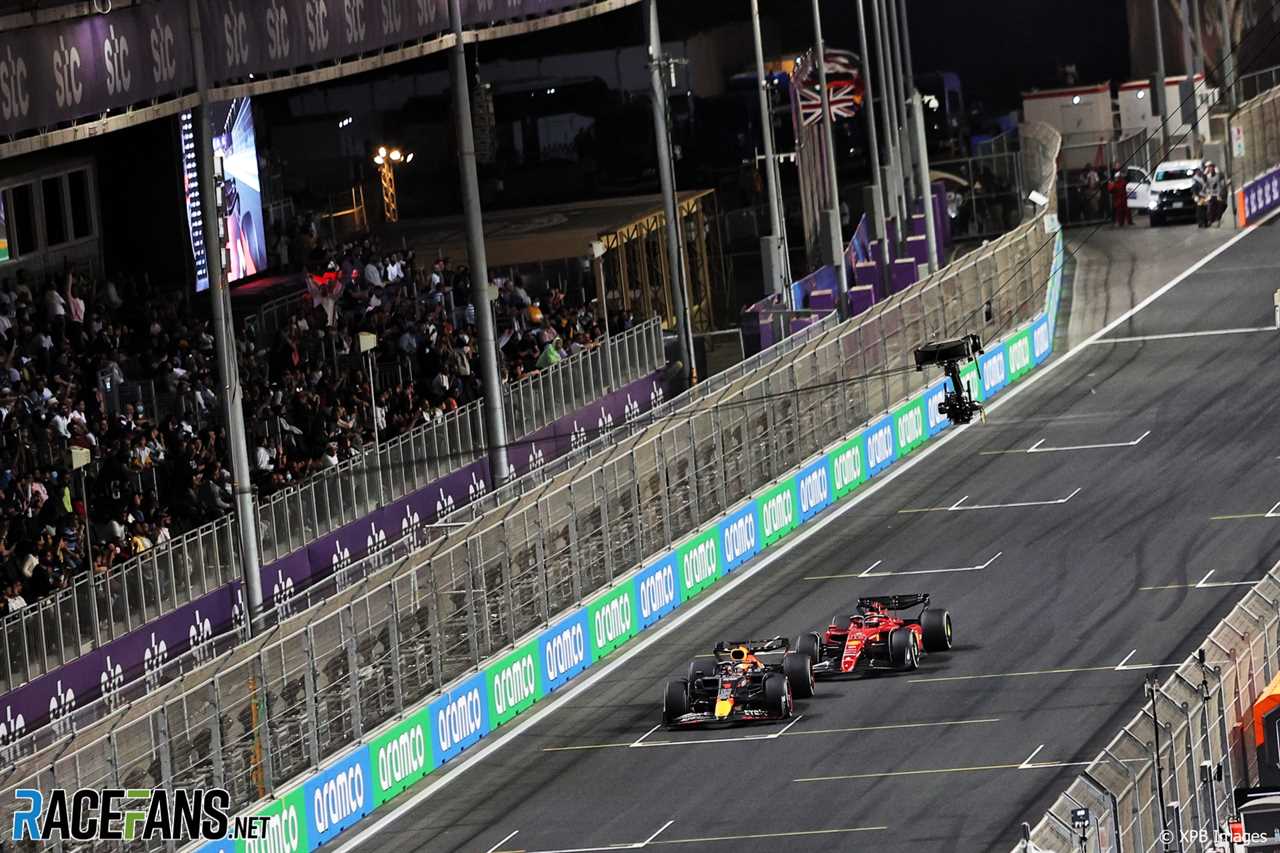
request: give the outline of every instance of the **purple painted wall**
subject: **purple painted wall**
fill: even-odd
[[[895,260],[892,266],[891,288],[894,295],[912,286],[917,280],[917,269],[913,260],[906,258]]]
[[[220,635],[230,642],[229,632],[242,623],[243,613],[238,582],[223,587],[22,686],[4,696],[0,719],[12,722],[0,728],[0,749],[25,733],[36,730],[49,722],[57,723],[69,713],[104,695],[109,698],[93,719],[168,682],[212,658]],[[197,653],[185,661],[177,661],[178,656],[193,648]],[[81,718],[77,722],[82,725],[92,721]]]
[[[231,632],[243,619],[239,581],[219,589],[6,694],[0,702],[0,749],[25,732],[32,732],[105,694],[117,703],[141,696],[211,658],[215,648],[232,645]],[[304,592],[369,553],[372,549],[411,534],[417,525],[427,524],[486,493],[491,483],[487,460],[479,460],[433,483],[262,568],[263,597],[268,606],[280,606],[287,617],[307,605]],[[667,392],[657,371],[536,432],[510,450],[510,460],[517,476],[565,453],[605,429],[635,420],[664,399]],[[180,663],[176,659],[193,648],[199,653]],[[356,580],[339,577],[339,589]]]

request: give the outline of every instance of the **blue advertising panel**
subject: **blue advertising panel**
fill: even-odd
[[[582,608],[541,634],[539,639],[540,663],[543,669],[542,675],[545,692],[549,692],[561,686],[574,677],[592,663],[592,645],[589,632],[588,610]]]
[[[830,466],[827,456],[823,455],[816,461],[802,470],[796,479],[799,501],[801,522],[807,521],[831,503],[832,495]]]
[[[989,399],[1008,383],[1008,372],[1005,347],[1002,343],[980,357],[979,362],[984,394],[984,399]]]
[[[722,552],[721,569],[724,574],[731,572],[760,551],[758,504],[752,500],[718,524],[718,531]]]
[[[680,585],[676,575],[676,554],[668,553],[658,561],[648,566],[634,578],[636,600],[639,610],[641,628],[646,628],[673,610],[681,603]]]
[[[867,463],[870,476],[875,476],[894,462],[897,457],[897,445],[894,433],[894,420],[892,415],[887,415],[866,429],[864,433],[867,451]]]
[[[434,755],[438,764],[450,760],[474,744],[489,731],[488,709],[485,675],[482,671],[430,704],[430,715]]]
[[[365,744],[340,761],[306,782],[304,788],[308,826],[308,837],[313,847],[325,843],[375,809],[370,765],[369,748]]]
[[[1040,365],[1052,352],[1052,336],[1047,315],[1041,313],[1031,327],[1030,334],[1032,345],[1033,364]]]
[[[936,382],[927,388],[924,394],[923,404],[925,411],[925,420],[928,437],[932,438],[951,425],[949,418],[939,412],[938,407],[944,401],[945,395],[950,387],[950,382],[944,378]]]

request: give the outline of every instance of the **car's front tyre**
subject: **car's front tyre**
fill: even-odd
[[[791,701],[788,692],[787,678],[783,675],[775,672],[765,676],[763,684],[765,699],[765,708],[771,717],[779,719],[787,719],[791,717],[792,713]]]
[[[919,667],[919,651],[915,632],[907,628],[899,628],[890,632],[887,643],[890,666],[905,671],[913,671]]]
[[[673,725],[679,718],[688,713],[690,709],[688,687],[688,682],[680,679],[674,679],[667,682],[664,698],[662,722],[667,725]]]
[[[809,698],[814,694],[815,688],[813,669],[814,660],[808,653],[796,652],[783,656],[783,670],[795,698],[805,699]]]

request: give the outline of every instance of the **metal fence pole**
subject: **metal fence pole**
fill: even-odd
[[[313,627],[308,624],[303,636],[305,664],[303,669],[304,691],[304,710],[308,724],[306,728],[306,737],[309,762],[312,767],[318,767],[320,763],[319,746],[318,742],[319,722],[315,677],[316,664],[315,660]]]

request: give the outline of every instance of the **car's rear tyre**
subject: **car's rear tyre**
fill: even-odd
[[[683,680],[674,679],[667,682],[664,698],[663,713],[663,724],[671,725],[683,715],[689,713],[689,704],[688,683]]]
[[[915,670],[918,666],[918,649],[915,633],[908,628],[899,628],[890,632],[887,643],[889,660],[891,666],[895,668],[908,671]]]
[[[687,674],[687,681],[690,688],[696,685],[701,678],[714,676],[715,672],[714,662],[695,660],[690,662]]]
[[[924,648],[925,652],[937,652],[951,650],[953,643],[952,621],[949,612],[944,609],[929,608],[924,610],[920,619],[923,634]]]
[[[1159,227],[1164,224],[1164,219],[1163,215],[1153,212],[1149,213],[1149,223],[1150,227]]]
[[[777,718],[789,718],[792,712],[790,699],[787,693],[787,679],[782,674],[770,673],[765,676],[763,684],[765,699],[765,707],[770,716]]]
[[[783,669],[787,680],[790,685],[792,694],[795,698],[804,699],[810,698],[814,694],[815,686],[813,671],[813,659],[809,654],[801,652],[795,652],[784,656],[783,661]]]
[[[819,636],[815,633],[807,633],[799,636],[796,643],[795,651],[800,654],[807,654],[815,664],[821,661],[821,642]]]

